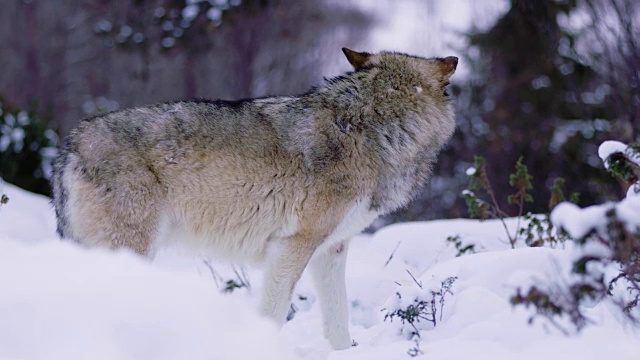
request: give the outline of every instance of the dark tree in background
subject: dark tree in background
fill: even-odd
[[[567,191],[581,193],[580,204],[586,205],[620,198],[624,194],[608,178],[597,153],[598,146],[603,140],[614,139],[629,142],[638,139],[640,58],[637,20],[640,6],[636,0],[599,1],[511,0],[509,10],[487,31],[475,31],[468,35],[468,47],[461,51],[472,70],[468,79],[454,84],[453,92],[456,96],[458,131],[438,164],[432,184],[409,209],[394,215],[393,219],[417,219],[466,216],[466,209],[458,194],[467,183],[465,170],[472,165],[474,155],[485,156],[489,176],[494,186],[501,207],[514,215],[518,209],[507,204],[507,195],[514,191],[509,184],[509,176],[521,155],[533,178],[533,203],[527,209],[534,212],[548,212],[549,189],[557,176],[565,178]]]
[[[593,0],[581,0],[584,24],[577,32],[581,51],[578,55],[582,61],[592,66],[599,74],[599,81],[608,87],[605,110],[617,121],[613,126],[612,135],[621,140],[630,142],[638,139],[640,126],[640,2],[633,0],[611,0],[607,1]]]
[[[0,91],[4,106],[16,116],[23,110],[65,136],[80,118],[100,112],[143,104],[195,97],[228,99],[303,92],[337,70],[350,70],[339,51],[342,46],[366,50],[369,31],[376,19],[360,10],[353,1],[323,0],[138,0],[120,1],[94,0],[65,0],[55,1],[19,0],[4,3],[0,15]],[[485,156],[488,172],[503,209],[517,211],[506,203],[509,192],[508,175],[521,155],[533,177],[533,203],[528,211],[547,211],[548,189],[556,176],[566,178],[565,191],[582,193],[581,206],[619,197],[623,194],[608,179],[597,156],[597,147],[602,140],[638,141],[640,122],[640,47],[638,43],[640,0],[511,0],[508,9],[491,27],[467,34],[468,44],[458,51],[472,71],[466,80],[455,76],[451,91],[457,107],[458,131],[439,161],[430,183],[410,207],[386,218],[383,222],[467,216],[460,192],[467,184],[465,170],[472,165],[474,155]],[[36,187],[13,178],[27,179],[34,171],[46,177],[46,164],[31,164],[23,171],[9,162],[21,158],[4,151],[0,176],[32,191],[46,192],[41,184]],[[21,148],[20,142],[0,142],[0,150]],[[16,135],[16,122],[5,123],[4,133]],[[51,142],[40,133],[41,149],[51,149]],[[46,156],[28,156],[35,162],[50,157],[50,150],[43,151]],[[414,30],[417,35],[426,24],[417,23]],[[425,0],[424,7],[432,10],[433,3]]]
[[[597,170],[601,162],[597,157],[597,147],[600,141],[608,138],[611,119],[604,109],[606,92],[592,68],[576,59],[572,47],[576,39],[561,28],[557,20],[559,16],[576,10],[576,2],[547,0],[539,1],[512,0],[510,10],[487,32],[470,35],[470,45],[479,51],[479,73],[485,76],[483,83],[470,84],[471,103],[461,115],[466,116],[471,132],[476,138],[475,153],[486,158],[487,168],[495,187],[504,194],[509,192],[508,175],[521,155],[534,178],[532,210],[538,212],[547,211],[548,190],[555,178],[560,176],[566,179],[566,187],[583,195],[582,201],[589,203],[600,200],[598,193],[611,193],[611,188],[603,191],[602,187],[609,182],[606,173]],[[509,208],[505,196],[497,196],[504,208]],[[592,99],[585,99],[589,93]]]
[[[63,136],[83,117],[95,112],[163,101],[199,97],[230,99],[254,96],[302,92],[321,81],[328,64],[335,64],[343,60],[340,48],[344,46],[359,47],[373,20],[351,5],[319,0],[302,1],[292,0],[207,0],[203,1],[153,0],[112,1],[104,0],[66,0],[56,1],[16,0],[3,4],[0,16],[0,93],[7,103],[24,108],[36,99],[40,111],[50,110],[52,126]],[[349,69],[345,61],[342,69]]]
[[[359,48],[373,20],[349,3],[317,0],[206,0],[202,1],[158,0],[111,1],[105,0],[63,0],[59,1],[16,0],[3,3],[0,15],[0,94],[6,107],[13,109],[28,109],[58,132],[61,137],[65,136],[81,118],[101,112],[150,103],[197,97],[230,99],[281,94],[301,93],[321,81],[323,76],[333,76],[326,69],[350,69],[340,50],[343,46]],[[0,177],[28,190],[47,193],[45,188],[17,180],[0,168]],[[18,157],[3,153],[3,160],[17,162],[1,167],[17,171]],[[31,164],[28,168],[38,168],[40,164]]]

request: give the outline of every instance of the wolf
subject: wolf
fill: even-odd
[[[264,285],[259,312],[283,325],[295,286],[307,265],[315,286],[322,315],[324,336],[335,350],[353,345],[349,334],[345,271],[349,239],[379,217],[406,205],[429,178],[438,153],[451,137],[455,127],[454,110],[446,89],[459,61],[456,57],[426,58],[394,52],[366,53],[342,48],[354,71],[329,79],[302,95],[271,97],[232,101],[198,99],[172,102],[115,111],[82,120],[66,139],[53,168],[52,191],[59,236],[90,246],[101,246],[114,249],[127,248],[151,258],[160,245],[175,241],[191,244],[225,259],[252,263],[264,267]]]

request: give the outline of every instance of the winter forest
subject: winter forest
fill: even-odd
[[[7,0],[0,11],[0,303],[0,359],[409,359],[486,359],[638,359],[640,351],[640,3],[635,0],[158,0],[106,1],[102,0]],[[59,240],[51,200],[52,165],[66,137],[83,118],[142,105],[198,98],[232,100],[304,93],[326,80],[354,70],[341,51],[343,47],[364,52],[395,51],[428,58],[454,56],[460,59],[448,89],[455,111],[456,132],[439,155],[431,178],[408,206],[380,218],[350,242],[346,274],[352,348],[335,352],[323,338],[322,315],[311,277],[305,272],[295,288],[286,323],[280,330],[257,314],[262,279],[261,269],[166,249],[151,262],[125,250],[89,249]]]

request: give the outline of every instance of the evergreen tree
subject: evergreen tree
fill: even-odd
[[[568,16],[579,7],[576,1],[543,0],[539,1],[511,0],[511,8],[488,31],[472,33],[469,38],[472,56],[468,60],[474,70],[468,83],[461,86],[459,108],[460,132],[458,140],[470,159],[473,155],[481,155],[487,159],[487,172],[491,177],[497,192],[508,192],[508,175],[514,163],[522,156],[526,165],[534,176],[532,194],[535,200],[531,210],[544,213],[548,206],[545,195],[555,178],[563,176],[568,187],[582,194],[581,201],[587,204],[603,201],[602,194],[616,194],[615,187],[608,185],[602,171],[592,171],[600,165],[594,150],[595,145],[609,136],[611,113],[607,111],[605,95],[599,90],[598,75],[593,68],[578,59],[575,49],[576,37],[558,24],[559,15]],[[516,208],[505,205],[499,204],[512,214],[517,212]],[[498,199],[505,199],[502,193],[497,195]],[[455,148],[458,154],[463,148]]]

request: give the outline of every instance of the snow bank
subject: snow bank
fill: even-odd
[[[52,207],[50,204],[50,199],[44,196],[30,193],[10,184],[4,182],[0,178],[0,195],[5,194],[10,198],[7,204],[0,206],[0,239],[18,239],[23,242],[27,242],[31,243],[45,240],[55,238],[55,218]]]
[[[347,283],[352,337],[359,345],[343,351],[332,351],[322,336],[321,318],[310,279],[305,273],[295,291],[294,303],[299,312],[279,332],[254,313],[261,284],[258,271],[249,270],[252,288],[221,296],[209,271],[199,259],[187,259],[167,250],[151,264],[127,252],[85,249],[56,239],[53,212],[47,199],[8,185],[2,189],[12,200],[0,209],[0,359],[271,359],[338,360],[409,359],[408,350],[414,348],[419,358],[444,359],[599,359],[636,360],[640,351],[640,334],[625,326],[606,303],[599,303],[586,310],[594,325],[587,327],[580,336],[565,337],[542,321],[528,322],[531,312],[521,307],[513,308],[508,301],[518,287],[524,288],[566,272],[574,257],[569,250],[524,247],[511,250],[502,224],[498,221],[452,220],[397,224],[382,229],[372,236],[360,235],[350,245],[347,269]],[[418,344],[406,338],[400,321],[384,321],[384,308],[394,304],[399,292],[408,301],[438,288],[441,281],[454,276],[458,278],[451,288],[453,295],[447,295],[437,326],[420,326],[422,335]],[[457,251],[446,239],[457,235],[464,244],[474,244],[478,253],[456,257]],[[507,219],[507,227],[512,232],[518,220]],[[221,263],[213,266],[225,282]],[[629,217],[637,208],[631,203]],[[418,288],[412,276],[424,287]]]
[[[106,250],[84,250],[72,244],[58,241],[27,245],[9,240],[0,240],[0,344],[0,358],[15,359],[276,359],[289,358],[282,349],[275,327],[258,316],[251,307],[220,295],[213,282],[191,273],[162,270],[127,252],[114,253]]]

